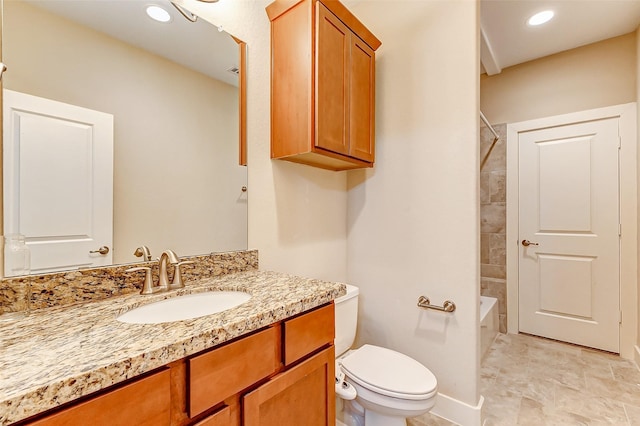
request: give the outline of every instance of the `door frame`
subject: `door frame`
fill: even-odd
[[[621,145],[619,159],[619,191],[620,221],[622,233],[620,241],[620,308],[622,313],[622,321],[620,325],[620,354],[623,358],[640,360],[640,348],[636,347],[638,324],[638,286],[637,279],[638,227],[637,216],[638,204],[637,147],[638,143],[637,130],[637,108],[635,102],[508,124],[507,125],[506,162],[507,191],[506,208],[507,219],[506,224],[507,310],[507,332],[516,335],[519,331],[519,283],[518,274],[519,252],[519,185],[518,178],[519,174],[518,161],[519,150],[518,141],[519,133],[563,125],[608,118],[619,118]]]

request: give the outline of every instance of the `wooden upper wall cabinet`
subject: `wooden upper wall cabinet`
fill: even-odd
[[[375,144],[375,50],[382,44],[346,7],[336,0],[277,0],[266,8],[271,24],[271,157],[333,170],[343,170],[372,167],[374,162]]]

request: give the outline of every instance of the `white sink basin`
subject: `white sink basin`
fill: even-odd
[[[119,322],[138,324],[152,324],[186,320],[221,312],[237,306],[249,300],[251,296],[247,293],[236,291],[212,291],[180,296],[144,305],[126,312],[116,318]]]

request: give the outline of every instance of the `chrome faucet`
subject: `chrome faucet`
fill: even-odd
[[[158,287],[163,290],[167,290],[171,288],[170,287],[167,270],[167,261],[173,265],[179,264],[179,259],[177,255],[171,250],[165,250],[162,254],[159,259],[159,278]]]

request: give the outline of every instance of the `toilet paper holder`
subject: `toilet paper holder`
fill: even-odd
[[[454,302],[449,300],[445,300],[442,306],[434,305],[430,304],[430,299],[424,296],[420,296],[418,300],[417,306],[423,308],[436,310],[445,312],[450,313],[454,312],[456,310],[456,306]]]

